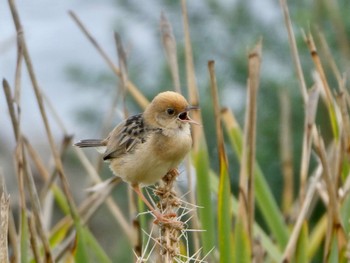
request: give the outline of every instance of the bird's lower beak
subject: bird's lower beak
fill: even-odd
[[[188,116],[187,120],[186,121],[186,122],[197,125],[201,126],[201,124],[196,121],[192,119]]]

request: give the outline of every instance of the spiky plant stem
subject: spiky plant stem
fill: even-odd
[[[179,198],[177,198],[176,193],[173,189],[176,178],[179,174],[177,169],[170,170],[163,178],[161,185],[156,188],[154,192],[159,198],[158,207],[162,212],[164,214],[169,218],[169,222],[163,222],[159,223],[160,231],[160,235],[159,242],[161,246],[161,262],[173,262],[175,257],[180,254],[180,249],[179,251],[180,243],[179,236],[183,227],[183,222],[180,221],[180,217],[177,216],[177,209],[181,206],[181,202]]]

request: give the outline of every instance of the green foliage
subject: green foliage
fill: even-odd
[[[252,252],[250,248],[249,238],[247,232],[244,231],[244,226],[242,221],[241,218],[238,218],[236,224],[235,223],[234,240],[234,247],[233,251],[234,259],[233,261],[222,261],[224,262],[245,263],[251,262]]]
[[[204,230],[201,234],[201,238],[203,247],[204,254],[209,253],[215,246],[215,238],[214,217],[212,216],[214,212],[212,202],[210,191],[210,178],[209,174],[210,168],[209,164],[208,153],[205,142],[203,140],[198,151],[194,157],[194,164],[196,168],[197,182],[197,205],[200,207],[198,213],[199,213],[200,221]]]

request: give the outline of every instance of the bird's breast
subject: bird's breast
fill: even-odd
[[[179,164],[185,156],[190,150],[192,146],[192,141],[191,134],[189,130],[188,131],[184,129],[185,130],[179,130],[166,134],[162,134],[153,137],[154,145],[154,154],[163,160],[178,162]]]

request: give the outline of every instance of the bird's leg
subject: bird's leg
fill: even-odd
[[[155,209],[143,194],[139,187],[139,185],[135,184],[137,185],[132,185],[133,190],[137,193],[137,194],[147,206],[151,211],[156,218],[156,219],[158,222],[167,223],[171,223],[172,221],[164,215]]]

